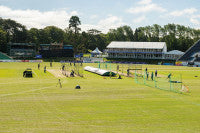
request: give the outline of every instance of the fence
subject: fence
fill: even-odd
[[[106,62],[100,63],[101,62],[97,63],[97,68],[106,70],[114,72],[118,75],[122,75],[130,77],[134,77],[135,75],[135,70],[138,70],[136,71],[142,73],[142,65],[138,64],[129,64],[113,63]]]
[[[167,74],[166,73],[162,73],[158,75],[157,74],[153,72],[149,72],[145,71],[141,73],[141,71],[136,70],[135,73],[135,82],[139,84],[145,85],[150,87],[154,87],[162,90],[171,91],[177,93],[184,93],[189,92],[189,91],[188,87],[183,84],[182,79],[182,75],[176,75],[171,73]]]

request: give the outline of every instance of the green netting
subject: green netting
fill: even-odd
[[[83,70],[84,72],[83,64],[81,63],[77,63],[76,67],[77,73],[78,76],[83,77]]]
[[[135,81],[136,83],[145,85],[150,87],[154,87],[163,90],[170,91],[178,93],[183,93],[188,92],[188,88],[186,88],[183,84],[182,80],[182,76],[180,75],[170,74],[172,73],[166,74],[162,73],[158,75],[156,77],[154,72],[148,72],[144,71],[141,75],[140,71],[136,70],[135,73]]]
[[[113,74],[117,72],[115,71],[115,64],[112,63],[109,63],[109,62],[100,62],[97,64],[97,68],[109,71],[110,78],[111,76],[115,76],[116,74]],[[105,73],[105,75],[104,76],[108,75],[108,73]],[[113,73],[113,72],[115,72]]]
[[[83,67],[82,63],[73,63],[72,67],[73,66],[72,68],[77,76],[83,77]]]
[[[97,64],[97,68],[98,68],[114,72],[118,75],[122,75],[130,77],[134,77],[135,75],[135,70],[136,70],[140,73],[142,73],[142,65],[134,64],[124,64],[116,63],[102,62],[104,63],[99,63]]]
[[[112,67],[111,63],[103,62],[102,63],[100,62],[98,63],[97,64],[97,68],[107,70],[112,70],[112,69],[113,65]]]

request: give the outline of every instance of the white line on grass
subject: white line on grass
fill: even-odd
[[[0,95],[0,98],[4,97],[9,96],[15,95],[22,94],[29,92],[34,92],[35,91],[42,90],[54,87],[56,86],[48,86],[50,87],[45,87],[38,89],[36,89],[25,91],[14,93],[6,94]]]
[[[36,76],[37,78],[38,76],[35,71],[32,70],[33,72]]]
[[[0,83],[0,84],[4,85],[2,84],[13,84],[17,83],[15,84],[23,83],[27,83],[31,81],[21,81],[19,82],[12,82],[4,83]]]
[[[10,82],[4,83],[0,83],[0,85],[3,84],[1,85],[7,84],[5,85],[10,84],[16,84],[27,83],[31,84],[30,81],[20,81],[24,79],[21,79],[17,82]],[[51,79],[42,79],[46,81],[52,80],[51,81],[53,80]],[[43,83],[45,83],[44,81]]]

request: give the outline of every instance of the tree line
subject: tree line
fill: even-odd
[[[28,30],[25,26],[13,20],[9,19],[4,19],[0,18],[0,51],[7,53],[7,45],[9,42],[16,43],[35,43],[38,51],[39,44],[47,44],[56,42],[58,43],[62,43],[65,45],[73,45],[75,53],[86,53],[91,50],[95,49],[97,46],[100,50],[104,50],[108,44],[112,41],[127,41],[150,42],[166,42],[168,50],[175,50],[186,51],[190,47],[197,41],[200,39],[200,30],[176,24],[169,24],[162,26],[155,24],[151,26],[139,27],[134,30],[129,26],[125,25],[114,29],[110,29],[108,33],[103,33],[96,29],[91,29],[87,31],[83,31],[78,27],[82,24],[78,16],[72,16],[69,21],[69,25],[65,30],[61,29],[55,26],[48,26],[42,29],[32,28]]]

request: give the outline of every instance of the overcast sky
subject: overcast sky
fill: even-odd
[[[111,28],[116,28],[120,26],[127,25],[131,26],[134,29],[138,27],[156,24],[163,25],[170,23],[180,24],[194,28],[200,28],[200,7],[199,0],[0,0],[0,17],[5,18],[9,18],[14,20],[27,26],[28,30],[33,27],[38,28],[43,28],[47,26],[53,25],[59,27],[63,29],[68,27],[68,23],[69,19],[72,15],[77,15],[80,19],[82,23],[81,25],[81,29],[86,31],[86,30],[94,28],[99,30],[105,33]]]

